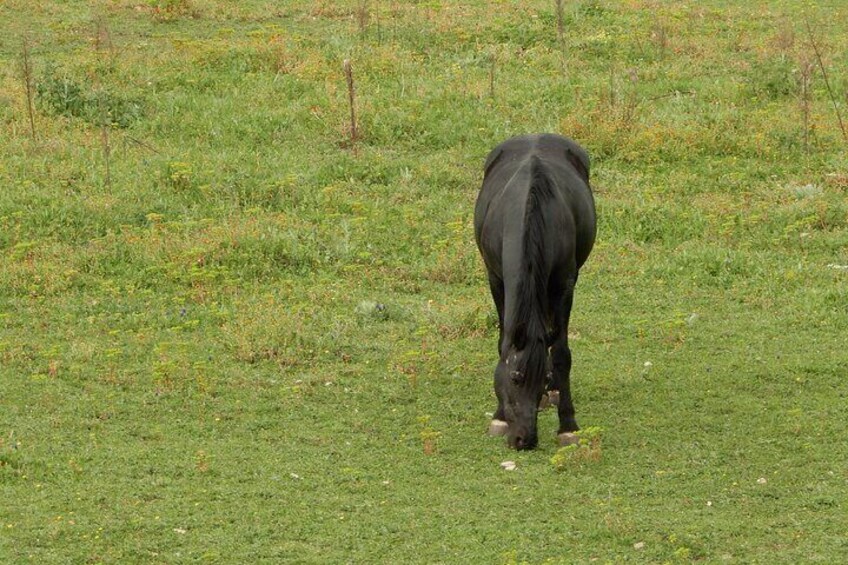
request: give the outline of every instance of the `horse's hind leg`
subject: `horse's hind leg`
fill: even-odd
[[[497,310],[498,316],[499,339],[498,340],[498,360],[500,358],[504,336],[504,308],[505,294],[503,281],[493,274],[489,272],[488,276],[491,294]],[[493,416],[489,431],[490,435],[503,435],[507,433],[508,424],[506,423],[502,399],[498,398],[498,404]],[[498,387],[495,387],[496,392]]]
[[[559,390],[558,414],[559,418],[559,434],[570,433],[578,430],[570,389],[570,374],[572,363],[572,357],[568,342],[568,326],[573,301],[574,281],[569,281],[561,301],[561,309],[557,312],[555,328],[556,336],[551,348],[553,374],[552,379],[551,390]]]
[[[500,358],[504,336],[504,311],[505,295],[504,284],[502,280],[492,273],[488,273],[488,277],[491,294],[498,314],[498,327],[499,331],[498,348],[498,358]]]
[[[579,428],[576,421],[575,412],[570,389],[570,373],[572,362],[571,352],[567,342],[567,334],[552,347],[552,354],[554,389],[559,391],[558,411],[559,421],[559,433],[577,431]]]

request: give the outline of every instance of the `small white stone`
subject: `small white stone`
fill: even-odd
[[[765,484],[768,482],[766,478],[764,477],[762,477],[757,480],[758,485],[759,484]]]
[[[500,464],[501,468],[507,471],[514,471],[516,468],[516,463],[513,461],[505,461]]]
[[[644,549],[645,545],[645,542],[636,542],[635,544],[634,542],[633,548],[637,550],[640,550]]]

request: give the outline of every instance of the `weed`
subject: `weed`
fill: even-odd
[[[147,0],[147,5],[154,19],[158,22],[173,22],[179,18],[188,17],[196,19],[200,17],[200,12],[194,5],[193,0]]]
[[[188,163],[177,161],[167,163],[164,176],[167,186],[176,191],[187,191],[195,186],[194,173],[192,166]]]
[[[438,441],[442,434],[431,427],[430,423],[431,417],[428,415],[418,417],[418,421],[421,428],[419,434],[422,444],[424,455],[432,455],[436,453]]]
[[[809,41],[815,55],[815,58],[819,68],[835,113],[837,118],[838,124],[844,141],[848,144],[848,132],[842,118],[840,108],[833,89],[831,86],[827,71],[823,61],[821,51],[815,38],[809,18],[805,17],[805,24]]]
[[[368,28],[370,17],[370,13],[368,0],[358,0],[355,10],[355,15],[358,27],[359,33],[364,34]]]
[[[659,52],[660,57],[664,57],[669,46],[668,27],[661,19],[655,19],[649,31],[649,38]]]
[[[350,114],[350,139],[352,145],[359,139],[359,134],[357,124],[355,106],[355,95],[356,97],[353,75],[352,67],[349,59],[345,59],[343,65],[344,72],[347,84],[349,108]]]
[[[44,109],[58,115],[79,118],[98,126],[105,120],[108,124],[121,128],[128,128],[143,116],[143,107],[140,101],[111,92],[103,86],[98,90],[84,88],[82,84],[73,78],[61,73],[54,67],[46,70],[46,76],[36,83],[36,92],[39,102]]]
[[[558,44],[560,49],[562,61],[561,60],[562,71],[565,76],[567,69],[566,56],[567,58],[567,50],[565,32],[565,21],[563,0],[555,0],[556,23]]]
[[[780,23],[773,39],[773,43],[777,49],[785,53],[789,53],[795,45],[795,33],[793,25],[788,19],[784,19]]]
[[[582,464],[592,462],[598,462],[601,458],[601,438],[603,429],[599,427],[588,427],[574,433],[578,438],[578,443],[570,445],[560,448],[550,460],[551,463],[557,471],[563,471]]]
[[[796,69],[791,59],[784,57],[778,57],[755,62],[751,66],[749,74],[749,83],[750,95],[759,97],[765,100],[772,100],[781,99],[797,93]]]
[[[25,36],[22,40],[21,63],[22,75],[26,97],[27,111],[33,141],[36,141],[36,132],[33,105],[33,73],[28,40]]]
[[[799,65],[800,69],[799,75],[800,91],[800,103],[802,119],[804,151],[809,154],[810,146],[810,128],[811,106],[812,99],[811,92],[811,87],[813,68],[813,64],[808,58],[802,58]]]
[[[489,57],[489,97],[494,99],[495,95],[495,79],[497,59],[494,53],[491,53]]]

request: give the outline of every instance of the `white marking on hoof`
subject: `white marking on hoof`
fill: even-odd
[[[508,430],[508,422],[496,419],[493,419],[490,424],[489,431],[489,436],[501,436],[506,434]]]
[[[557,435],[558,442],[560,446],[575,445],[579,443],[579,438],[577,434],[572,432],[564,432]]]
[[[560,399],[560,392],[557,390],[550,390],[548,393],[548,401],[551,406],[558,406]]]

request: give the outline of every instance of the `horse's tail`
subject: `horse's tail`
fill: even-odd
[[[548,275],[546,265],[546,232],[544,207],[554,196],[554,187],[541,161],[537,156],[532,156],[530,168],[530,186],[525,207],[522,250],[522,266],[514,317],[516,321],[513,342],[521,349],[527,348],[525,375],[545,377],[547,363],[546,324],[546,308]]]

